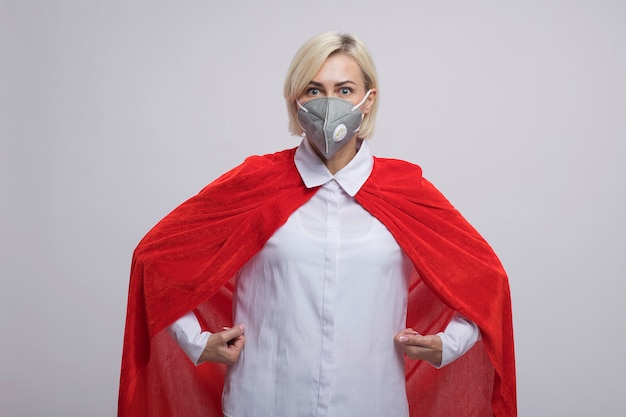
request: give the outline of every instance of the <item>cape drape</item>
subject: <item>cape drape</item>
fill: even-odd
[[[294,164],[295,148],[269,155],[249,157],[244,163],[220,177],[166,216],[140,242],[133,255],[121,372],[118,417],[221,416],[221,394],[225,370],[223,365],[208,363],[195,367],[163,329],[192,309],[206,330],[215,331],[232,324],[232,295],[235,273],[258,251],[294,211],[314,195],[318,188],[306,189]],[[482,339],[463,357],[439,370],[421,361],[406,360],[407,388],[411,417],[487,416],[516,417],[515,367],[510,296],[507,276],[490,246],[433,185],[423,178],[418,166],[399,160],[375,158],[372,173],[355,197],[358,203],[385,225],[414,264],[416,273],[410,285],[407,325],[423,334],[433,334],[444,329],[455,309],[481,328]]]

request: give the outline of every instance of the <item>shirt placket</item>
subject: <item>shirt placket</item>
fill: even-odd
[[[335,339],[335,313],[336,291],[339,253],[340,233],[339,211],[341,191],[337,183],[333,180],[325,186],[327,192],[326,205],[327,220],[326,224],[325,261],[323,278],[322,323],[322,352],[320,368],[320,385],[317,417],[327,416],[328,412],[331,392],[333,369],[335,365],[335,361],[333,348]]]

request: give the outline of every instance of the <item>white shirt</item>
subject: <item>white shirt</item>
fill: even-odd
[[[373,162],[367,142],[363,142],[357,154],[348,165],[334,175],[330,173],[305,139],[296,152],[295,164],[307,188],[322,186],[311,199],[292,214],[284,226],[278,229],[262,249],[238,272],[234,303],[234,322],[246,324],[246,343],[238,361],[228,369],[223,398],[224,414],[230,417],[273,417],[277,416],[304,417],[379,416],[408,417],[403,352],[394,345],[393,336],[405,328],[409,280],[417,271],[385,227],[357,203],[353,198],[371,173]],[[479,337],[478,327],[457,315],[440,335],[443,343],[442,367],[465,353]],[[210,334],[203,332],[191,312],[168,329],[191,359],[196,364]]]

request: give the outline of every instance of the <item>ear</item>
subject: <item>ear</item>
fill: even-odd
[[[362,107],[362,112],[367,115],[370,111],[374,103],[376,98],[377,92],[375,88],[372,88],[369,95],[366,100],[363,106]]]

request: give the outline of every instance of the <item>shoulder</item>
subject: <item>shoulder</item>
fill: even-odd
[[[383,171],[387,171],[400,169],[403,172],[414,174],[422,175],[422,170],[420,166],[410,162],[403,160],[392,158],[383,158],[374,156],[374,165],[376,169]]]
[[[259,164],[264,165],[278,163],[283,163],[293,161],[294,155],[297,148],[291,148],[283,150],[277,152],[260,155],[253,155],[248,157],[244,160],[243,164]]]
[[[435,186],[423,176],[422,167],[413,163],[398,159],[374,157],[374,166],[370,176],[364,185],[362,194],[369,193],[380,196],[385,195],[389,198],[398,198],[440,208],[450,206],[449,202]]]
[[[263,169],[283,164],[293,164],[295,152],[297,148],[292,148],[272,153],[261,155],[253,155],[246,158],[239,166],[233,169],[248,170],[252,170]]]
[[[422,168],[418,165],[399,159],[374,157],[374,164],[371,178],[377,182],[380,182],[391,185],[397,183],[401,183],[405,185],[410,184],[417,184],[421,182],[423,178],[422,172]]]
[[[223,174],[205,188],[213,188],[217,186],[228,184],[237,187],[237,184],[246,183],[255,184],[265,179],[270,178],[278,173],[291,173],[291,171],[297,172],[294,161],[294,156],[296,148],[292,148],[269,154],[249,156],[239,165]]]

